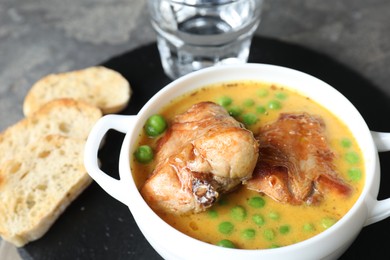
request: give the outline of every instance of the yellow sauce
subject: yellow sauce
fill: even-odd
[[[158,213],[165,221],[177,229],[197,239],[210,243],[215,244],[224,239],[232,241],[237,248],[248,249],[268,248],[289,245],[309,238],[321,232],[343,216],[352,206],[360,194],[364,184],[364,164],[361,151],[348,128],[335,116],[318,104],[307,98],[284,87],[258,82],[248,82],[230,83],[222,85],[207,86],[197,91],[174,100],[160,112],[169,122],[175,115],[183,112],[196,103],[203,101],[210,101],[217,102],[222,97],[231,97],[232,103],[225,108],[239,107],[242,111],[242,115],[248,113],[256,115],[257,123],[246,127],[255,133],[261,127],[276,120],[280,113],[295,113],[304,112],[321,116],[326,124],[326,134],[331,148],[336,156],[334,163],[343,179],[353,187],[353,194],[346,199],[332,194],[327,194],[321,204],[316,206],[304,205],[294,206],[277,202],[264,195],[249,190],[242,186],[235,191],[222,197],[220,201],[206,212],[185,216],[176,216],[162,213]],[[138,163],[132,158],[131,168],[138,188],[140,188],[154,168],[154,162],[146,165]],[[245,215],[240,219],[231,214],[232,209],[238,205],[245,210]],[[254,197],[261,197],[265,202],[264,206],[258,208],[251,206],[250,201]],[[142,133],[139,143],[154,146],[156,141]],[[229,222],[234,228],[227,234],[221,233],[220,226],[222,222]],[[237,120],[242,120],[242,116],[238,116]],[[274,102],[272,109],[270,103]],[[275,100],[278,105],[275,108]]]

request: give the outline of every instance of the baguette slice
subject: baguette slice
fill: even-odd
[[[83,155],[85,140],[66,137],[58,135],[50,135],[40,139],[36,142],[25,147],[11,160],[4,163],[0,168],[0,234],[4,240],[8,241],[19,247],[42,237],[71,202],[92,182],[83,165]]]
[[[100,108],[104,114],[113,113],[117,113],[126,107],[131,95],[131,88],[128,82],[122,75],[115,71],[101,66],[91,67],[81,70],[74,71],[56,74],[50,74],[41,79],[34,84],[26,96],[24,101],[23,108],[24,115],[28,116],[44,104],[54,99],[63,98],[71,98],[89,103]]]
[[[97,107],[81,102],[70,99],[57,99],[46,104],[39,110],[30,116],[25,118],[8,128],[0,134],[0,166],[5,161],[11,158],[18,153],[21,148],[26,146],[30,143],[44,136],[51,134],[58,134],[75,138],[86,139],[93,126],[102,115],[101,111]]]

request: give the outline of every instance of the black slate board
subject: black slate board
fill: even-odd
[[[162,259],[147,242],[136,225],[127,207],[114,199],[102,190],[97,184],[93,183],[65,212],[56,222],[44,237],[19,249],[22,259],[44,260],[49,259]],[[325,55],[299,46],[272,39],[257,37],[253,40],[249,62],[263,63],[280,65],[296,69],[313,75],[327,82],[336,88],[352,101],[366,120],[371,130],[390,132],[390,121],[383,118],[383,114],[390,111],[390,93],[384,93],[363,77],[350,69]],[[134,92],[129,105],[121,114],[136,114],[143,105],[150,97],[170,81],[164,74],[160,64],[157,48],[155,42],[111,59],[101,65],[109,67],[123,74],[130,82]],[[341,259],[390,259],[390,251],[388,247],[390,227],[390,218],[364,228],[357,239]],[[124,135],[114,131],[108,131],[106,144],[99,154],[101,158],[103,170],[118,178],[118,171],[117,166],[120,146]],[[382,172],[379,199],[390,198],[390,153],[380,153]]]

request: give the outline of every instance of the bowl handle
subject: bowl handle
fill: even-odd
[[[379,200],[381,201],[376,201],[374,206],[371,211],[369,216],[365,223],[365,226],[369,225],[382,220],[390,216],[390,197],[389,199]],[[383,152],[390,151],[390,133],[379,132],[371,131],[372,136],[374,140],[376,146],[379,152]]]
[[[92,129],[87,139],[84,151],[84,164],[89,175],[109,194],[113,197],[126,205],[126,194],[124,185],[122,185],[121,180],[116,179],[108,175],[99,168],[98,156],[98,152],[104,137],[108,130],[113,129],[123,133],[126,133],[131,127],[137,116],[129,115],[106,115],[99,119]]]

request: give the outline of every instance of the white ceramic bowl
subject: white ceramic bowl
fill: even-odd
[[[107,193],[128,206],[142,233],[159,254],[166,259],[287,259],[334,259],[339,257],[350,245],[364,226],[374,223],[390,216],[390,199],[378,201],[377,197],[379,189],[380,171],[378,152],[390,150],[390,134],[386,133],[370,132],[364,120],[354,106],[341,94],[332,87],[319,79],[298,71],[282,67],[262,64],[245,64],[245,65],[213,67],[189,74],[167,85],[147,102],[137,115],[108,115],[102,118],[92,130],[86,144],[85,153],[85,166],[90,175]],[[279,248],[259,250],[246,250],[223,248],[196,240],[178,231],[167,224],[155,214],[142,198],[133,180],[130,165],[130,159],[140,131],[149,116],[159,111],[162,106],[172,99],[187,92],[203,86],[215,83],[239,80],[254,80],[277,83],[295,90],[323,105],[345,122],[350,128],[364,154],[366,174],[365,186],[358,200],[345,216],[329,229],[307,240],[291,245]],[[120,152],[119,165],[120,180],[114,179],[103,172],[99,169],[97,155],[100,143],[109,129],[126,133]]]

